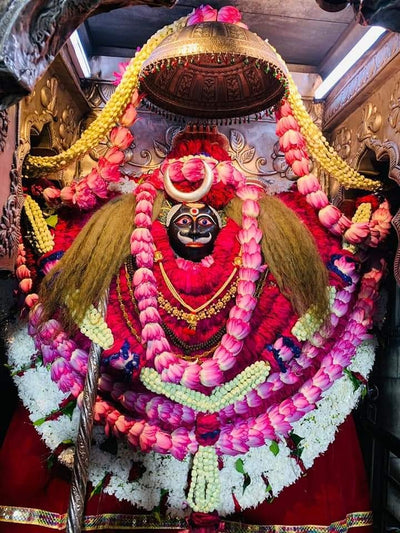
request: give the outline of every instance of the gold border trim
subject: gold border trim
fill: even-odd
[[[350,528],[372,526],[373,522],[371,511],[348,513],[344,519],[326,526],[316,525],[295,525],[291,526],[283,525],[251,525],[228,521],[224,522],[224,533],[231,533],[346,533]],[[187,523],[183,520],[168,519],[160,522],[152,515],[111,514],[85,515],[82,530],[86,531],[99,531],[112,528],[119,530],[136,530],[140,529],[155,530],[165,529],[178,531],[183,529],[187,530]],[[43,510],[23,507],[5,506],[0,506],[0,522],[40,526],[47,529],[60,530],[65,529],[67,521],[67,513],[61,514]]]

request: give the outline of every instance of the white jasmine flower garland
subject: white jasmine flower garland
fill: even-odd
[[[149,512],[159,505],[162,489],[168,492],[167,508],[169,515],[181,517],[190,512],[187,502],[187,481],[189,472],[192,467],[192,458],[188,456],[183,462],[171,456],[151,452],[147,454],[135,452],[123,442],[119,442],[117,456],[101,450],[100,445],[105,438],[103,428],[97,427],[94,432],[95,444],[92,450],[89,478],[93,486],[100,485],[107,472],[111,478],[103,490],[121,500],[125,500]],[[233,493],[243,509],[256,506],[268,497],[277,496],[283,488],[295,482],[301,476],[301,470],[295,459],[290,456],[290,450],[284,441],[279,441],[279,452],[274,454],[269,445],[253,448],[246,454],[238,456],[223,456],[224,465],[220,473],[221,488],[220,501],[217,510],[223,516],[234,512]],[[356,390],[348,376],[344,375],[326,391],[314,410],[292,425],[294,433],[302,438],[301,445],[303,449],[301,458],[306,468],[310,468],[317,457],[326,451],[340,425],[355,406],[360,396],[362,388]],[[46,368],[39,365],[14,377],[21,398],[33,421],[45,416],[68,395],[59,391]],[[67,415],[61,415],[58,419],[45,422],[35,428],[52,451],[63,441],[76,439],[79,411],[76,407],[71,420]],[[18,331],[13,336],[9,353],[9,361],[16,371],[29,365],[35,349],[33,342],[26,332]],[[367,340],[359,346],[349,370],[356,372],[367,378],[374,361],[375,340]],[[140,462],[145,470],[139,479],[130,482],[128,478],[133,462]],[[242,469],[251,482],[244,488],[245,475],[237,469],[237,460],[241,460]]]

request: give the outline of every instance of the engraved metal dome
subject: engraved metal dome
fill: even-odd
[[[272,47],[254,33],[237,25],[219,22],[204,22],[187,27],[165,38],[144,63],[140,75],[140,89],[145,93],[147,100],[159,108],[182,116],[210,119],[241,117],[265,110],[277,104],[285,96],[287,85],[286,66],[277,56]]]

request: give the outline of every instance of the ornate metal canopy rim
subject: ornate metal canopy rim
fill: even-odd
[[[187,27],[163,40],[144,63],[140,75],[140,86],[149,101],[160,108],[180,115],[198,118],[217,118],[242,117],[265,110],[277,104],[284,96],[287,90],[286,66],[277,56],[272,47],[255,34],[244,28],[231,24],[216,22],[207,22]]]

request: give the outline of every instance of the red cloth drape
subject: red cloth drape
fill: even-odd
[[[313,525],[327,525],[345,518],[349,513],[369,510],[369,492],[361,454],[352,418],[350,416],[340,428],[335,441],[306,474],[293,485],[288,487],[271,503],[265,503],[254,509],[246,510],[229,520],[239,521],[250,524]],[[29,420],[24,407],[19,407],[15,414],[0,453],[0,505],[36,508],[63,514],[67,511],[69,496],[69,472],[67,468],[57,465],[49,469],[47,463],[50,453],[37,434]],[[105,494],[93,496],[87,503],[85,513],[89,515],[108,513],[138,513],[132,506]],[[0,533],[42,533],[50,530],[43,527],[0,522]]]

